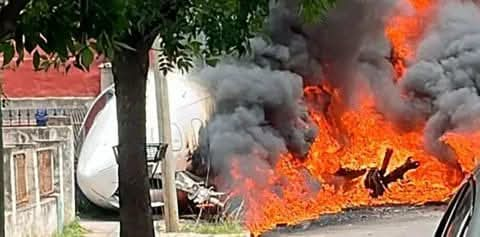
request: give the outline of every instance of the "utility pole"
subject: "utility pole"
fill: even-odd
[[[3,90],[1,80],[0,81],[0,162],[0,215],[0,237],[5,237],[5,201],[4,199],[5,195],[4,174],[4,157],[3,146],[4,148],[3,141],[3,117],[2,110],[4,105],[3,102]]]
[[[168,84],[165,76],[160,72],[158,64],[159,60],[159,52],[154,51],[155,55],[153,64],[154,68],[155,87],[158,125],[159,138],[160,142],[168,143],[169,145],[166,155],[161,165],[162,169],[162,184],[164,199],[164,201],[166,232],[178,232],[179,228],[178,206],[175,179],[176,163],[173,156],[170,144],[171,142],[171,136],[170,115],[168,95]],[[158,36],[154,43],[154,48],[159,50],[160,46],[161,40]]]
[[[101,88],[101,91],[103,91],[112,85],[113,85],[114,81],[114,78],[112,70],[112,66],[110,62],[105,62],[107,63],[102,63],[100,67]]]

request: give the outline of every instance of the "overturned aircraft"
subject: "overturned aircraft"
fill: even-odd
[[[170,111],[171,131],[171,141],[160,141],[159,137],[158,128],[155,80],[153,71],[149,71],[147,81],[146,104],[146,126],[147,132],[146,145],[165,143],[172,152],[177,164],[176,169],[176,182],[177,190],[187,195],[180,195],[195,203],[203,203],[208,202],[218,205],[222,205],[218,198],[223,194],[214,191],[206,186],[202,180],[186,171],[188,159],[198,142],[198,133],[211,113],[212,108],[211,97],[207,90],[193,80],[187,79],[179,73],[174,73],[168,76],[168,95]],[[118,182],[118,167],[114,150],[118,143],[118,133],[115,95],[113,85],[100,94],[93,103],[84,120],[79,135],[84,141],[78,156],[76,175],[79,187],[88,200],[101,207],[109,209],[119,209]],[[159,207],[163,205],[163,196],[161,186],[161,174],[160,161],[148,162],[150,179],[152,186],[150,191],[152,203],[152,207]],[[153,153],[163,155],[160,151]],[[158,146],[159,149],[166,148]]]

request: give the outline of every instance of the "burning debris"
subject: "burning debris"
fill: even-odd
[[[215,112],[209,122],[200,132],[199,144],[193,156],[192,172],[200,176],[207,177],[220,191],[229,192],[233,201],[226,206],[242,206],[241,215],[247,227],[256,235],[279,224],[292,224],[352,207],[392,204],[418,204],[447,200],[464,176],[475,164],[474,156],[480,152],[480,147],[473,138],[480,138],[478,118],[480,114],[480,9],[474,2],[459,0],[361,0],[343,1],[327,15],[325,20],[317,24],[305,23],[297,16],[298,10],[295,1],[273,1],[267,28],[271,41],[252,40],[253,54],[246,59],[225,61],[216,67],[207,67],[199,70],[197,76],[211,91],[215,98]],[[389,173],[387,167],[394,167]]]
[[[388,188],[389,184],[390,184],[398,180],[404,179],[405,174],[409,171],[415,169],[419,167],[420,163],[416,161],[414,161],[412,157],[408,157],[404,163],[387,174],[386,172],[393,154],[393,149],[387,149],[380,169],[376,168],[363,169],[355,170],[351,169],[341,168],[337,170],[334,175],[337,177],[342,177],[347,180],[353,180],[365,175],[364,183],[365,187],[370,190],[370,194],[373,198],[377,198],[383,195]]]
[[[420,163],[412,160],[412,157],[408,157],[405,162],[405,163],[391,171],[390,173],[386,174],[387,169],[390,162],[393,151],[392,149],[387,149],[380,171],[376,168],[369,169],[364,181],[365,187],[371,190],[370,195],[375,198],[382,196],[387,189],[388,189],[388,185],[400,179],[403,179],[405,174],[409,171],[418,168]]]

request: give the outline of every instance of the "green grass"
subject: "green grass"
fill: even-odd
[[[77,220],[64,227],[63,232],[55,235],[53,236],[57,237],[83,237],[87,232],[88,231],[84,229]]]
[[[211,223],[206,223],[192,224],[186,225],[180,230],[183,232],[190,232],[200,234],[239,234],[244,232],[244,228],[238,223],[234,222],[222,221],[221,222]]]

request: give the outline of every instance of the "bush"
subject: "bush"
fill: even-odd
[[[78,220],[75,220],[75,221],[64,227],[62,233],[56,234],[55,237],[83,237],[87,232],[87,230],[83,228],[80,224]]]

